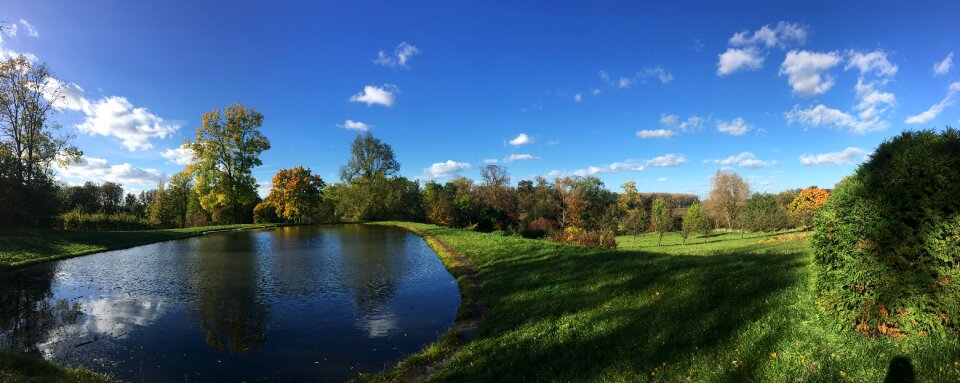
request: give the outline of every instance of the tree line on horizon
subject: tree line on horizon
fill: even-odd
[[[390,145],[367,133],[358,135],[351,145],[349,161],[340,168],[339,182],[329,184],[307,167],[298,166],[276,172],[267,198],[260,198],[252,170],[263,163],[259,156],[271,146],[261,131],[264,115],[239,103],[204,114],[192,140],[184,144],[194,153],[190,164],[154,188],[137,194],[125,193],[121,184],[109,181],[100,184],[66,185],[56,180],[53,164],[79,161],[83,153],[73,145],[70,135],[55,136],[61,127],[50,120],[62,95],[51,86],[49,69],[20,57],[0,62],[0,132],[0,224],[6,226],[51,227],[73,230],[133,230],[258,222],[314,223],[395,220],[424,222],[483,231],[495,231],[591,246],[615,247],[615,236],[680,230],[684,238],[718,229],[769,231],[809,225],[812,214],[826,199],[827,191],[815,188],[785,191],[778,194],[750,193],[749,184],[734,172],[717,171],[709,197],[702,204],[698,195],[673,193],[641,193],[632,181],[622,184],[620,192],[610,191],[598,177],[559,177],[552,180],[541,177],[512,183],[507,167],[492,164],[482,168],[479,183],[463,176],[443,183],[433,180],[423,183],[399,175],[400,165]]]

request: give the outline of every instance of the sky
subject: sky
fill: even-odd
[[[506,166],[514,182],[539,176],[595,175],[613,190],[633,179],[641,191],[706,194],[716,170],[734,170],[750,182],[754,191],[777,191],[814,185],[828,188],[853,171],[879,144],[903,131],[960,126],[960,68],[960,1],[733,2],[550,2],[457,2],[447,1],[371,2],[18,1],[0,0],[0,19],[7,25],[0,41],[0,57],[21,54],[50,67],[65,96],[55,117],[84,153],[83,162],[58,170],[58,177],[68,183],[115,181],[129,190],[147,190],[183,168],[190,155],[180,145],[192,139],[204,113],[238,102],[264,113],[263,132],[273,144],[254,173],[264,194],[277,170],[307,165],[329,183],[338,181],[338,167],[348,161],[350,142],[367,130],[393,147],[404,177],[442,181],[462,176],[479,180],[480,168],[490,163]]]

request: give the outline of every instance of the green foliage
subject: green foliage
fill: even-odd
[[[651,225],[653,229],[659,236],[661,240],[664,234],[672,230],[672,225],[673,223],[671,215],[671,210],[664,199],[662,198],[657,198],[653,201],[651,209]],[[658,240],[658,246],[660,243]]]
[[[238,103],[225,108],[223,115],[217,110],[204,114],[202,125],[197,129],[195,141],[190,145],[194,153],[194,162],[190,169],[196,177],[196,192],[204,209],[213,213],[216,222],[237,223],[245,220],[244,207],[249,206],[250,212],[258,197],[256,192],[257,184],[251,169],[262,164],[260,154],[264,151],[270,149],[270,142],[260,131],[264,116],[254,109],[250,109]]]
[[[254,223],[276,223],[281,222],[281,218],[277,214],[277,208],[273,203],[268,200],[259,203],[254,207],[253,216]]]
[[[786,229],[789,225],[789,219],[787,213],[781,205],[777,195],[766,193],[754,193],[745,203],[741,216],[743,228],[753,231],[768,232]]]
[[[351,146],[351,157],[348,163],[340,168],[340,176],[342,181],[349,183],[358,178],[389,177],[394,176],[400,169],[400,164],[396,159],[391,146],[374,137],[370,131],[356,137]]]
[[[572,226],[568,226],[562,231],[555,232],[549,239],[554,242],[607,249],[617,249],[616,236],[614,232],[607,230],[587,230],[583,228]]]
[[[955,337],[960,331],[960,255],[957,250],[960,239],[960,151],[960,132],[949,128],[941,133],[930,131],[906,132],[880,145],[869,161],[860,166],[854,175],[839,183],[814,221],[813,245],[817,269],[816,285],[822,307],[838,318],[842,325],[869,334],[884,334],[894,336],[942,333]]]
[[[689,237],[694,234],[703,232],[706,225],[705,226],[704,218],[700,211],[700,207],[698,203],[693,203],[684,216],[681,228],[681,234],[683,238],[684,244]]]
[[[127,213],[116,213],[112,214],[98,213],[82,213],[78,210],[73,210],[61,214],[56,221],[56,226],[65,230],[84,231],[124,231],[147,230],[156,228],[156,226],[144,218]]]

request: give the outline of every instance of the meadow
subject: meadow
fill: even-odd
[[[812,259],[807,233],[794,231],[778,233],[724,233],[692,238],[684,246],[678,233],[667,233],[661,246],[656,245],[656,233],[618,238],[619,250],[611,251],[421,224],[397,223],[440,240],[473,263],[480,281],[480,294],[484,302],[483,321],[477,336],[430,376],[429,381],[700,381],[882,381],[888,377],[915,375],[918,381],[960,381],[960,347],[956,338],[868,338],[850,329],[842,328],[819,310],[812,284]],[[391,380],[388,373],[375,380]]]

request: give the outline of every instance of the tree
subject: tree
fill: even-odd
[[[488,225],[494,229],[506,229],[516,216],[516,196],[509,186],[510,178],[506,168],[498,165],[490,164],[485,166],[481,170],[481,184],[477,191],[480,201],[484,204],[486,221],[484,226]]]
[[[939,132],[929,130],[903,133],[882,143],[856,172],[839,183],[814,219],[814,233],[811,240],[814,256],[816,288],[820,307],[834,316],[840,324],[870,335],[943,337],[954,339],[960,332],[960,258],[960,167],[960,131],[947,128]]]
[[[98,203],[102,212],[106,214],[113,214],[118,212],[124,195],[122,186],[118,184],[108,181],[99,186]]]
[[[658,197],[653,201],[651,209],[651,226],[653,227],[654,231],[658,233],[658,246],[661,246],[663,235],[671,230],[672,224],[671,209],[667,203],[662,197]]]
[[[738,221],[740,213],[747,199],[750,195],[750,191],[749,184],[734,172],[724,172],[718,170],[711,181],[712,187],[705,205],[709,207],[708,211],[713,214],[716,220],[726,223],[727,228],[733,229]]]
[[[220,210],[227,213],[226,222],[238,223],[242,216],[241,209],[246,205],[253,203],[257,197],[257,183],[252,174],[252,169],[262,164],[260,154],[270,148],[270,142],[260,131],[264,116],[257,111],[240,104],[226,106],[222,117],[218,109],[203,115],[201,126],[197,129],[195,141],[190,146],[194,152],[194,162],[189,168],[196,177],[196,192],[204,209],[208,211]]]
[[[636,190],[636,185],[634,181],[627,181],[622,186],[623,192],[618,195],[617,205],[622,214],[619,225],[619,229],[624,233],[633,236],[635,241],[637,236],[646,231],[647,223],[646,211],[643,204],[643,196]]]
[[[56,163],[65,164],[79,160],[82,154],[78,149],[70,144],[73,137],[69,135],[55,135],[61,126],[50,121],[52,115],[62,103],[63,93],[60,83],[54,79],[46,65],[31,63],[23,54],[0,61],[0,224],[25,223],[32,225],[48,222],[58,208],[55,202],[56,187],[54,183],[52,165]]]
[[[280,169],[272,179],[272,187],[265,203],[274,207],[277,217],[293,222],[302,223],[305,216],[314,218],[319,212],[322,201],[322,194],[325,183],[320,177],[312,173],[310,169],[299,166],[288,170]]]
[[[789,204],[787,208],[790,213],[794,215],[801,226],[809,226],[812,222],[813,217],[827,201],[829,197],[829,192],[825,190],[817,188],[816,186],[812,186],[799,192],[793,200]]]
[[[754,193],[746,202],[742,212],[742,219],[744,228],[752,231],[763,232],[769,232],[785,229],[788,225],[788,218],[786,213],[778,203],[778,199],[776,195],[767,193]]]
[[[195,194],[193,188],[193,180],[189,172],[183,171],[171,177],[166,191],[164,196],[167,207],[170,211],[169,214],[174,220],[179,227],[188,227],[188,215],[190,199]]]
[[[395,175],[400,169],[400,164],[396,159],[393,151],[390,145],[384,143],[375,137],[369,132],[356,137],[351,146],[351,158],[348,163],[340,168],[340,176],[343,181],[349,183],[359,177],[367,179],[377,176],[388,177]]]
[[[704,218],[700,211],[700,204],[695,203],[689,207],[685,215],[682,223],[681,232],[683,238],[683,242],[685,245],[686,240],[693,234],[704,232]]]

